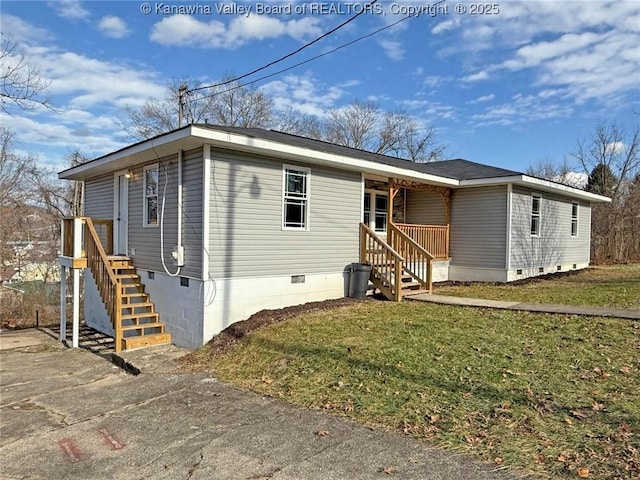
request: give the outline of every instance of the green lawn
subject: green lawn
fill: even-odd
[[[587,269],[572,275],[552,277],[543,279],[533,279],[528,283],[517,285],[508,284],[476,283],[466,286],[435,286],[434,293],[438,294],[496,300],[550,303],[621,308],[640,308],[640,263],[629,265],[600,266]]]
[[[222,353],[203,347],[191,360],[213,369],[220,378],[246,388],[304,406],[343,415],[369,425],[389,427],[447,448],[462,450],[515,472],[537,474],[544,478],[579,478],[578,471],[592,478],[636,478],[640,477],[640,323],[627,320],[539,314],[407,302],[399,303],[368,301],[354,305],[302,315],[251,333]]]

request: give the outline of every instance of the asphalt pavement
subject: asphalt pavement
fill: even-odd
[[[441,450],[399,433],[369,428],[327,413],[295,407],[276,400],[243,391],[219,381],[211,373],[188,373],[178,368],[175,349],[169,354],[149,349],[132,352],[134,358],[147,366],[135,376],[114,365],[108,355],[98,355],[87,350],[66,348],[42,331],[33,329],[19,332],[0,332],[0,479],[265,479],[282,480],[323,479],[441,479],[505,480],[513,477],[491,465],[454,452]]]

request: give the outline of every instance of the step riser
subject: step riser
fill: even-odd
[[[144,293],[144,286],[141,282],[141,278],[137,273],[136,269],[128,258],[110,258],[109,263],[114,272],[122,294],[122,305],[120,325],[120,329],[123,335],[121,346],[124,350],[171,343],[171,335],[165,332],[165,325],[159,319],[159,315],[155,310],[155,304],[151,301],[148,293]]]

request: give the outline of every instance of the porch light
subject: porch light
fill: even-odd
[[[131,170],[127,170],[125,174],[125,178],[129,179],[133,177],[133,171]]]

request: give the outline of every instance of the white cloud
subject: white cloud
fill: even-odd
[[[404,56],[404,50],[401,42],[393,40],[385,39],[381,39],[377,41],[383,49],[387,57],[392,60],[397,61],[401,60]]]
[[[15,16],[7,14],[3,14],[1,19],[2,25],[2,33],[8,37],[19,43],[25,43],[40,42],[50,40],[52,36],[47,30],[39,28]]]
[[[572,114],[573,110],[572,106],[553,102],[554,103],[547,102],[538,96],[517,94],[513,97],[511,102],[490,106],[482,113],[471,116],[473,126],[509,126],[536,121],[548,121],[553,119],[564,118]]]
[[[281,111],[289,109],[306,114],[321,117],[325,116],[328,110],[336,107],[338,101],[349,95],[348,88],[359,85],[360,81],[347,81],[341,84],[330,86],[322,85],[310,74],[303,75],[287,75],[281,79],[270,82],[260,88],[273,99],[275,108]]]
[[[58,0],[47,3],[57,12],[58,16],[72,20],[80,20],[88,18],[90,16],[90,12],[83,7],[80,0]]]
[[[589,1],[553,2],[549,1],[501,2],[499,16],[458,16],[455,23],[447,23],[437,31],[447,44],[439,51],[440,55],[462,55],[467,68],[482,65],[482,69],[493,77],[508,79],[509,72],[517,71],[530,76],[531,87],[541,89],[541,96],[558,94],[558,99],[580,104],[590,101],[608,107],[616,107],[629,102],[636,94],[638,87],[638,45],[640,41],[640,3],[633,1]],[[474,75],[466,76],[465,81],[482,80]]]
[[[435,35],[457,28],[460,22],[456,19],[457,20],[447,20],[439,23],[434,27],[432,28],[431,33]]]
[[[489,78],[489,74],[485,71],[481,71],[476,73],[466,76],[461,79],[464,82],[475,82],[485,80]]]
[[[494,99],[495,98],[495,94],[490,94],[482,96],[470,101],[471,104],[482,103],[490,101]]]
[[[154,25],[151,34],[151,40],[162,45],[193,46],[205,48],[218,48],[233,49],[241,46],[253,40],[262,40],[286,35],[298,40],[321,34],[318,18],[306,18],[283,21],[273,16],[259,15],[242,16],[233,18],[228,25],[216,20],[204,22],[188,15],[174,15],[163,19]]]
[[[108,37],[118,39],[126,37],[130,32],[124,20],[115,16],[109,15],[104,17],[100,20],[98,24],[98,28]]]

